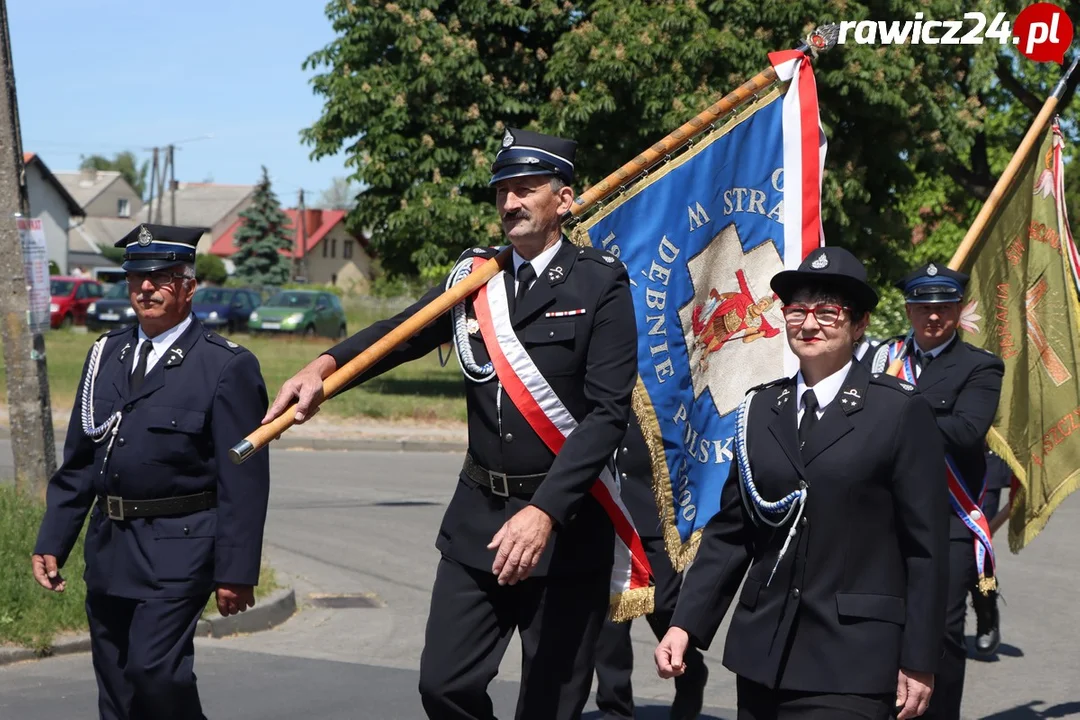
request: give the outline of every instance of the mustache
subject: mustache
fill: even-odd
[[[503,222],[515,219],[529,219],[530,215],[527,211],[523,209],[518,210],[509,212],[503,214]]]

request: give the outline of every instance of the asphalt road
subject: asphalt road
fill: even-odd
[[[280,720],[302,717],[335,718],[423,718],[415,685],[436,558],[433,542],[461,460],[457,454],[427,453],[273,451],[274,480],[265,551],[271,563],[295,586],[302,610],[284,626],[268,632],[222,640],[200,640],[196,664],[208,716]],[[963,718],[998,720],[1080,717],[1080,626],[1076,622],[1076,549],[1080,543],[1080,501],[1072,497],[1055,515],[1046,531],[1018,556],[1010,554],[1001,534],[999,560],[1005,601],[1001,609],[1005,643],[994,662],[969,661]],[[82,655],[0,667],[0,720],[31,717],[46,720],[93,716],[96,691],[88,656]],[[644,623],[634,623],[635,693],[644,707],[639,718],[661,718],[673,692],[671,684],[656,677],[650,657],[655,642]],[[734,718],[734,677],[719,664],[719,642],[707,658],[712,672],[707,695],[710,718]],[[521,657],[513,642],[491,691],[499,717],[512,717]],[[357,595],[363,607],[328,609],[305,602],[311,593]],[[0,440],[0,476],[10,473],[10,448]]]

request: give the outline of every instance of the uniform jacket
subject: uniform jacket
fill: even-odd
[[[640,426],[635,416],[631,413],[630,424],[618,455],[617,465],[620,482],[620,495],[630,514],[640,537],[645,538],[662,538],[663,534],[658,507],[653,487],[653,474],[651,457]]]
[[[89,357],[84,368],[66,437],[63,463],[49,482],[46,511],[34,552],[55,555],[63,565],[73,548],[88,511],[93,506],[85,538],[86,580],[88,591],[139,599],[194,596],[207,593],[218,583],[257,585],[269,488],[269,453],[259,452],[241,465],[232,464],[226,452],[259,425],[269,403],[258,361],[251,352],[207,330],[193,317],[192,324],[146,374],[142,387],[133,394],[128,381],[136,359],[137,328],[131,327],[110,331],[99,362],[93,397],[94,425],[101,425],[115,410],[124,413],[106,464],[107,440],[96,444],[83,433],[80,410]],[[216,489],[219,507],[185,515],[117,521],[108,518],[99,497],[112,494],[128,500],[165,498],[192,494]]]
[[[973,346],[954,336],[944,350],[920,371],[917,383],[919,391],[931,405],[938,427],[944,438],[946,452],[952,457],[965,485],[977,504],[986,473],[985,438],[994,420],[1000,396],[1004,369],[1003,361],[991,353]],[[888,365],[888,347],[905,338],[901,336],[888,339],[875,351],[872,369]],[[968,538],[971,532],[951,510],[950,534],[956,538]]]
[[[613,562],[614,530],[603,509],[588,493],[600,470],[612,460],[628,426],[630,396],[636,377],[636,327],[626,268],[611,255],[594,249],[575,246],[564,238],[559,250],[511,316],[514,330],[535,364],[579,424],[555,457],[493,379],[483,383],[465,382],[468,416],[469,450],[476,462],[488,470],[515,475],[547,474],[538,490],[530,496],[499,497],[462,475],[439,530],[436,546],[448,557],[471,567],[490,570],[495,554],[485,547],[507,519],[530,503],[553,517],[557,527],[533,575],[564,574],[609,570]],[[405,362],[422,357],[453,337],[450,313],[439,317],[357,379],[360,383]],[[441,284],[399,315],[366,328],[328,351],[340,367],[444,292]],[[489,360],[478,330],[469,337],[478,364]],[[502,273],[510,299],[515,295],[512,274]],[[494,257],[496,250],[478,248],[470,253],[485,258]],[[579,314],[549,318],[546,313],[585,310]]]
[[[887,376],[872,376],[864,366],[854,362],[837,397],[827,406],[800,454],[797,432],[796,378],[788,378],[763,387],[753,398],[748,419],[748,456],[757,488],[764,500],[775,501],[806,483],[809,496],[796,535],[769,585],[769,578],[792,521],[778,529],[758,523],[743,503],[736,462],[724,487],[719,511],[706,525],[694,563],[687,574],[672,624],[686,630],[697,647],[708,648],[745,575],[724,648],[724,664],[737,674],[768,687],[822,693],[894,693],[899,668],[934,673],[942,649],[948,564],[947,505],[942,442],[927,402],[911,386]]]

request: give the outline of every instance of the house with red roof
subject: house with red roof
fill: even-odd
[[[303,277],[307,283],[334,285],[350,293],[367,294],[370,290],[373,268],[366,237],[353,235],[345,226],[346,212],[341,210],[307,208],[301,213],[296,209],[283,209],[289,220],[288,228],[294,240],[293,249],[280,252],[296,263],[298,277]],[[234,242],[234,236],[244,220],[238,219],[213,242],[209,252],[227,261],[238,249]]]
[[[71,218],[83,218],[86,214],[80,205],[65,188],[37,154],[27,151],[23,156],[30,217],[40,219],[45,236],[49,260],[55,262],[61,274],[67,274],[69,270],[69,229],[73,223]]]

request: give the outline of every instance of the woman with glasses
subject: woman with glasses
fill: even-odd
[[[680,676],[689,646],[707,650],[741,584],[724,650],[724,665],[737,674],[738,720],[824,719],[917,717],[927,709],[942,644],[948,560],[944,449],[929,406],[913,386],[885,374],[874,375],[853,358],[878,299],[859,260],[839,247],[813,250],[797,270],[776,274],[770,285],[781,301],[788,345],[800,363],[797,374],[750,390],[738,412],[733,461],[718,512],[704,529],[695,561],[686,576],[672,624],[654,655],[661,677]]]

